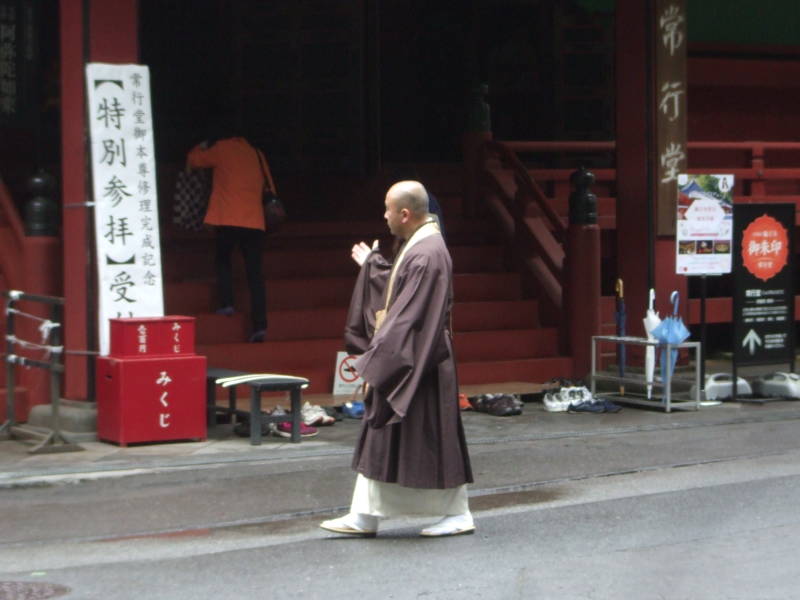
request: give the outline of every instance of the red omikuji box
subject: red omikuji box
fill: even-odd
[[[185,356],[194,354],[195,332],[195,318],[187,316],[166,316],[162,317],[148,317],[114,318],[110,319],[110,356],[121,358],[160,356]]]
[[[99,440],[115,442],[124,446],[132,443],[206,439],[206,356],[189,356],[146,358],[119,358],[101,355],[96,362],[97,430]]]

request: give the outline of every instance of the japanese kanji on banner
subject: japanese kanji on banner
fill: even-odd
[[[730,174],[710,174],[690,175],[681,173],[678,177],[677,225],[676,230],[676,273],[684,275],[710,275],[730,273],[732,266],[733,197],[734,176]]]
[[[88,109],[90,128],[98,283],[99,350],[102,355],[109,354],[109,318],[163,316],[163,293],[150,89],[149,68],[143,65],[90,63],[86,65]]]

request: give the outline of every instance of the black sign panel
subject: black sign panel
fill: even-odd
[[[37,47],[34,32],[35,3],[22,0],[0,0],[0,124],[20,125],[24,119],[30,118],[32,114],[34,71]]]
[[[734,281],[733,317],[734,323],[734,361],[739,364],[793,363],[795,350],[794,319],[794,274],[793,238],[795,219],[795,204],[736,204],[734,210],[734,234],[733,257]]]

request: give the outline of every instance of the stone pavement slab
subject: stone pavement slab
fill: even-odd
[[[250,446],[249,439],[234,436],[231,425],[219,425],[210,431],[207,441],[146,444],[123,447],[101,442],[82,443],[83,452],[30,455],[27,444],[14,440],[0,441],[0,488],[40,485],[102,477],[116,477],[166,469],[190,468],[213,464],[277,461],[291,463],[322,456],[347,456],[352,452],[361,421],[345,419],[329,427],[321,427],[317,436],[293,445],[283,438],[265,436],[261,446]],[[624,407],[621,412],[599,414],[547,412],[540,401],[526,402],[521,416],[499,417],[468,411],[462,413],[468,442],[472,444],[509,444],[520,441],[548,440],[572,437],[612,436],[631,432],[665,430],[800,419],[800,402],[784,400],[763,404],[727,403],[694,411],[664,412],[650,408]]]

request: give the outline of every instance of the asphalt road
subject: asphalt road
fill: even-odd
[[[694,599],[786,600],[800,598],[800,561],[796,558],[800,527],[800,439],[797,420],[664,430],[472,444],[471,449],[477,478],[471,501],[478,528],[476,535],[447,539],[421,539],[416,534],[429,520],[387,520],[375,540],[339,538],[316,528],[318,521],[347,504],[353,479],[346,455],[174,470],[74,484],[0,491],[0,599],[47,597],[22,595],[23,584],[56,584],[70,589],[63,598],[84,600],[218,598],[389,598]]]

